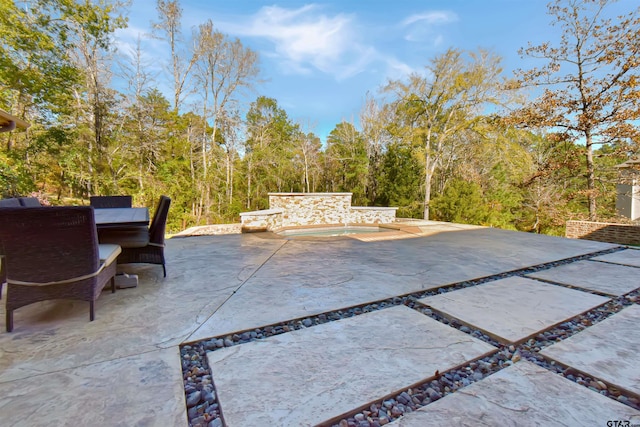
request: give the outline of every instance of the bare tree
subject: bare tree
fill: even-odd
[[[171,53],[171,70],[174,88],[173,92],[173,107],[175,112],[179,111],[180,106],[186,95],[184,93],[190,73],[198,57],[193,53],[186,55],[181,51],[180,44],[182,42],[180,26],[181,24],[182,10],[178,0],[167,1],[163,0],[158,0],[156,8],[158,12],[159,22],[153,23],[153,29],[156,36],[164,40],[168,41]]]
[[[195,35],[195,54],[197,58],[195,65],[196,78],[200,87],[198,92],[202,94],[202,105],[203,115],[210,125],[211,130],[209,142],[202,145],[204,193],[200,203],[204,205],[205,214],[208,214],[208,201],[210,190],[210,184],[208,176],[211,148],[221,136],[218,131],[226,110],[234,107],[236,97],[242,89],[250,88],[259,73],[257,53],[248,48],[244,47],[238,39],[229,40],[225,35],[214,29],[213,22],[209,21],[200,25]]]
[[[129,112],[121,115],[119,127],[121,129],[125,122],[131,119],[135,122],[136,130],[136,140],[134,145],[129,141],[119,140],[117,145],[111,149],[107,158],[112,177],[114,188],[118,187],[117,179],[123,171],[124,166],[116,167],[114,163],[116,153],[130,151],[138,160],[137,179],[140,190],[145,188],[144,177],[148,175],[144,168],[144,159],[143,152],[158,150],[149,139],[145,125],[146,112],[143,102],[143,97],[154,81],[154,76],[148,72],[149,64],[145,61],[140,37],[138,37],[136,46],[129,54],[131,63],[121,63],[120,74],[127,83],[127,89],[123,105]],[[122,153],[125,157],[127,153]]]
[[[637,68],[640,63],[640,7],[613,21],[605,16],[612,0],[557,0],[549,5],[549,14],[555,18],[552,24],[562,28],[562,38],[554,45],[548,42],[521,50],[521,54],[546,60],[546,65],[526,71],[519,71],[520,85],[525,86],[536,86],[545,88],[543,94],[514,115],[518,123],[533,127],[548,127],[554,132],[562,132],[558,136],[571,141],[584,143],[586,147],[585,157],[589,220],[597,220],[596,201],[598,194],[593,151],[595,146],[622,141],[637,141],[640,136],[637,126],[632,123],[640,118],[639,89],[640,75]]]
[[[317,175],[319,164],[319,157],[321,146],[320,140],[314,133],[310,131],[306,133],[298,129],[294,136],[296,147],[298,153],[302,164],[302,181],[304,192],[313,192],[312,187],[315,191],[315,182],[314,175]]]

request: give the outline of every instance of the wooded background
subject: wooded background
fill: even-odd
[[[167,44],[170,95],[157,90],[159,76],[152,76],[139,48],[130,55],[119,55],[113,40],[114,30],[127,27],[126,6],[116,1],[98,0],[0,0],[0,107],[32,124],[28,130],[0,134],[0,190],[3,197],[35,194],[53,204],[83,203],[90,195],[132,194],[136,205],[154,206],[161,193],[173,198],[167,229],[177,231],[193,225],[236,222],[240,212],[268,208],[267,192],[353,192],[353,205],[398,206],[398,216],[477,224],[560,235],[567,219],[615,219],[616,166],[637,153],[639,108],[640,7],[623,16],[606,18],[610,1],[560,0],[548,5],[549,24],[561,28],[562,38],[522,49],[521,56],[539,58],[541,67],[527,70],[502,70],[501,58],[487,50],[465,51],[453,48],[425,62],[426,72],[393,81],[364,95],[358,123],[338,122],[324,143],[302,123],[293,122],[277,100],[255,94],[252,102],[244,102],[262,78],[258,54],[215,28],[211,20],[201,23],[188,40],[180,31],[181,9],[179,1],[156,1],[156,24],[148,31]]]

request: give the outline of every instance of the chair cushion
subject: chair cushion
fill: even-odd
[[[20,197],[19,200],[20,205],[24,207],[40,207],[42,206],[39,200],[35,197]]]
[[[22,207],[18,198],[9,198],[7,199],[0,199],[0,207]]]
[[[145,247],[149,242],[149,233],[147,227],[129,227],[131,228],[119,229],[102,229],[98,231],[98,236],[100,244],[104,244],[106,243],[119,245],[123,248],[132,248]]]
[[[101,264],[109,265],[116,260],[118,256],[122,250],[119,245],[111,244],[99,244],[98,247],[100,260]]]

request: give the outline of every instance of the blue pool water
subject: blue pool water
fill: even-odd
[[[353,234],[374,233],[382,231],[379,227],[370,226],[349,226],[345,227],[329,227],[317,228],[297,229],[285,230],[277,234],[285,236],[325,236],[323,237],[341,236]]]

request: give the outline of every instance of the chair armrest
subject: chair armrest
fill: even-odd
[[[108,266],[115,261],[121,252],[121,247],[113,244],[99,244],[100,265],[97,271],[81,276],[58,281],[42,282],[29,282],[14,280],[10,278],[7,278],[7,283],[16,285],[35,286],[44,286],[70,283],[91,278],[96,276]]]
[[[100,263],[105,265],[109,265],[116,260],[118,256],[122,250],[120,246],[115,244],[98,244]]]

